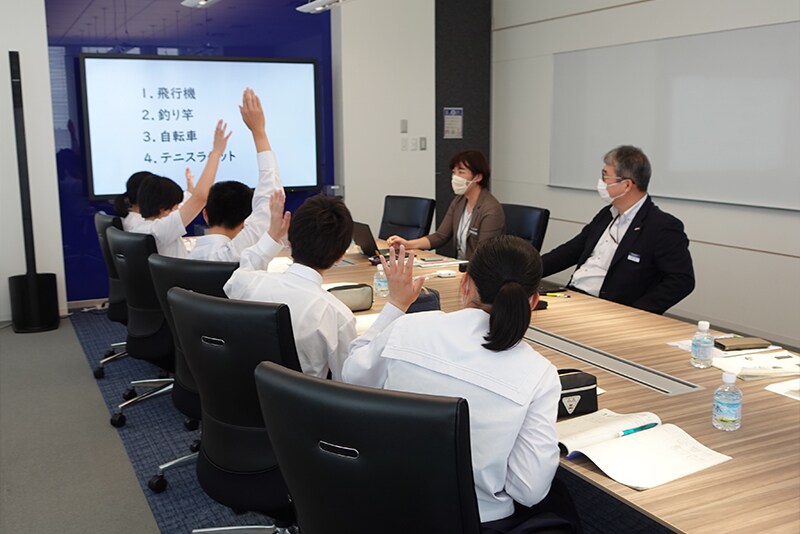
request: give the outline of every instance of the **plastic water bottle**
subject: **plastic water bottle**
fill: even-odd
[[[373,283],[374,289],[377,295],[381,297],[385,297],[389,295],[388,281],[384,272],[383,265],[379,264],[377,267],[374,277]]]
[[[712,419],[712,423],[715,428],[725,431],[733,431],[737,430],[741,427],[742,407],[742,400],[743,396],[741,391],[736,385],[736,377],[735,373],[723,372],[723,384],[714,391]]]
[[[699,368],[705,368],[712,367],[714,340],[709,331],[710,325],[708,321],[699,321],[697,330],[692,339],[691,352],[692,356],[691,361],[692,365]]]

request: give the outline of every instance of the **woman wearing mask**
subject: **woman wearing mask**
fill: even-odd
[[[456,195],[449,207],[442,222],[435,233],[416,239],[408,240],[396,235],[390,236],[387,240],[388,245],[396,247],[403,245],[409,249],[420,249],[424,250],[442,247],[455,237],[456,258],[470,260],[478,244],[492,237],[505,233],[505,219],[502,207],[489,191],[490,167],[484,155],[479,150],[469,150],[457,154],[451,158],[450,164],[452,189]]]

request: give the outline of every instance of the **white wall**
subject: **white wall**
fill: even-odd
[[[582,49],[800,20],[800,3],[795,0],[773,0],[758,2],[747,0],[653,0],[635,3],[609,0],[537,0],[494,0],[493,29],[492,138],[493,192],[501,200],[550,208],[551,219],[543,250],[548,250],[575,235],[602,205],[595,192],[548,188],[554,53]],[[657,205],[684,221],[695,266],[697,286],[693,294],[670,310],[671,314],[691,319],[708,319],[716,329],[731,329],[759,335],[778,342],[800,346],[800,217],[797,212],[655,198]],[[604,84],[624,83],[626,74],[623,68],[591,83]],[[565,281],[571,272],[566,270],[557,277]],[[658,180],[658,168],[654,164],[653,181]],[[587,183],[594,183],[597,176],[586,176]],[[768,183],[757,183],[752,187],[769,187]],[[597,154],[599,172],[602,154]]]
[[[24,110],[37,270],[41,273],[55,273],[58,281],[59,310],[62,315],[66,313],[66,300],[52,114],[44,0],[15,1],[11,0],[0,0],[0,7],[5,16],[0,17],[0,240],[0,321],[10,321],[11,315],[7,278],[25,272],[25,262],[21,216],[13,109],[11,93],[8,50],[20,51]]]
[[[332,11],[332,40],[335,156],[336,164],[336,183],[345,185],[345,198],[355,220],[368,223],[377,235],[383,208],[383,197],[388,194],[434,197],[435,157],[435,64],[434,3],[429,0],[355,0],[343,4]],[[427,137],[427,151],[400,150],[402,137],[411,138]],[[408,119],[408,134],[400,134],[400,119]]]

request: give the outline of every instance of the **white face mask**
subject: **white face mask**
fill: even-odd
[[[473,182],[466,179],[455,174],[451,174],[451,185],[453,190],[456,195],[463,195],[467,190],[469,186]]]
[[[628,192],[626,191],[615,197],[611,197],[609,193],[607,188],[609,184],[606,184],[602,178],[598,178],[597,189],[599,195],[605,202],[610,204],[615,200],[623,196]]]

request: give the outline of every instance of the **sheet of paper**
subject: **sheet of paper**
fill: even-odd
[[[609,440],[582,448],[581,452],[590,459],[611,478],[621,483],[640,490],[651,488],[716,465],[732,458],[716,452],[704,446],[678,427],[671,424],[665,424],[654,428],[619,438]]]
[[[785,350],[775,352],[752,354],[731,357],[713,358],[713,366],[723,371],[733,373],[745,380],[786,376],[800,375],[800,357]]]
[[[786,396],[792,399],[800,401],[800,378],[799,378],[772,384],[765,387],[766,390]]]

